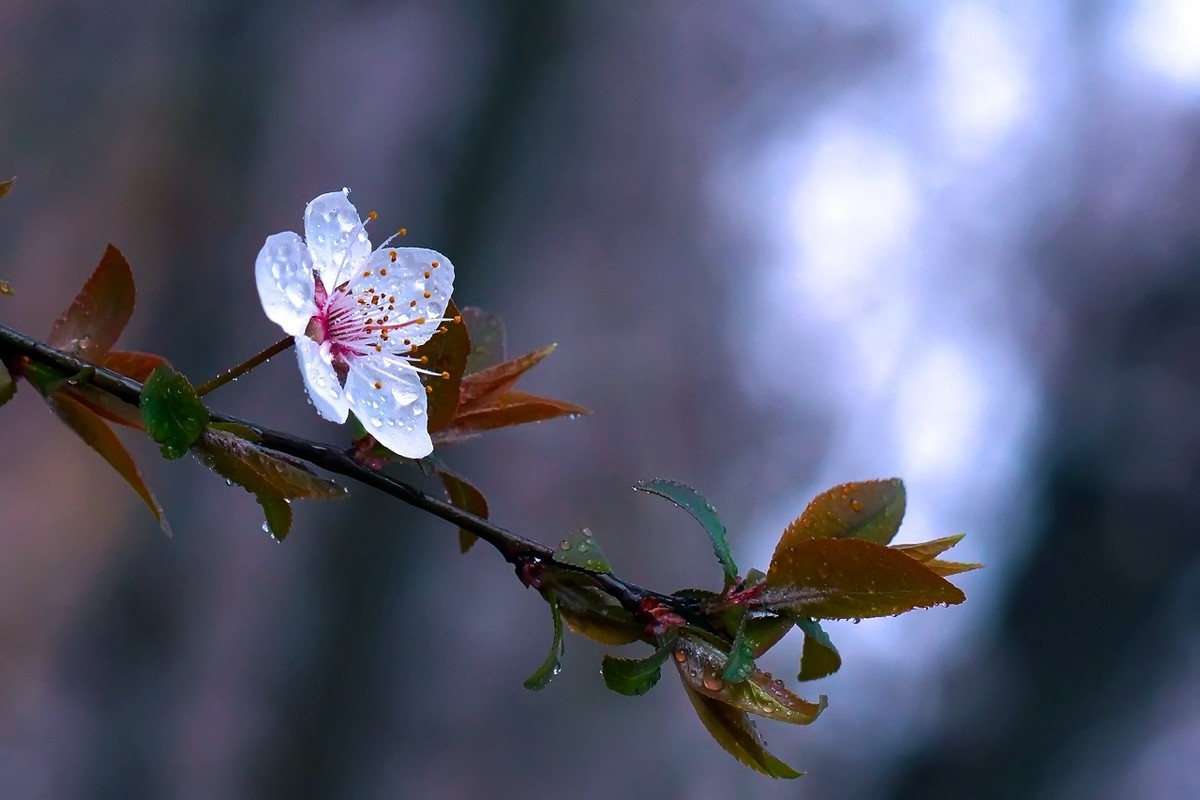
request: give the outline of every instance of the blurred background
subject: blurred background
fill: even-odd
[[[1200,6],[1190,2],[860,2],[845,0],[591,2],[204,2],[0,0],[0,177],[20,176],[0,208],[0,273],[18,293],[0,300],[0,321],[43,336],[111,242],[123,249],[139,281],[139,306],[122,346],[160,352],[199,382],[277,339],[253,290],[253,259],[268,233],[299,229],[306,201],[347,185],[360,211],[379,210],[374,236],[404,224],[409,243],[443,250],[458,267],[457,299],[504,315],[512,353],[559,343],[526,388],[591,406],[595,416],[505,431],[443,453],[487,493],[497,522],[547,543],[586,523],[623,576],[662,590],[720,583],[706,539],[681,511],[628,489],[638,478],[669,477],[699,486],[722,511],[741,565],[766,567],[778,534],[814,494],[840,481],[899,475],[910,489],[905,542],[967,532],[954,556],[988,565],[956,580],[970,596],[965,606],[829,627],[847,666],[800,693],[830,695],[830,709],[811,728],[759,725],[774,752],[809,775],[777,783],[748,771],[711,742],[671,676],[644,699],[613,696],[599,680],[600,647],[569,637],[564,672],[541,694],[520,687],[550,644],[546,608],[487,547],[459,557],[452,527],[357,486],[345,503],[299,504],[293,535],[280,547],[261,532],[258,505],[193,462],[163,462],[145,443],[130,441],[176,530],[167,540],[130,490],[23,389],[0,414],[0,788],[9,798],[428,797],[1195,798],[1200,790],[1200,290]],[[346,435],[311,412],[289,355],[212,397],[215,408],[330,442]],[[767,668],[795,676],[799,636],[769,654]]]

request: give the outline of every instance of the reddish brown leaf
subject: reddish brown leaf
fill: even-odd
[[[97,364],[133,380],[144,383],[154,369],[170,364],[159,355],[130,351],[110,351],[100,356],[96,361]]]
[[[82,404],[59,391],[46,396],[46,400],[54,412],[91,447],[102,456],[135,491],[154,515],[163,531],[169,535],[171,531],[161,508],[152,492],[145,483],[133,459],[112,430],[95,414]]]
[[[145,427],[139,408],[128,404],[101,390],[86,384],[76,386],[64,386],[60,391],[106,420],[143,431]]]
[[[777,547],[776,554],[795,543],[812,538],[852,538],[886,544],[894,537],[902,520],[905,508],[905,492],[903,484],[898,478],[844,484],[823,492],[811,501],[802,514],[785,529]]]
[[[965,599],[963,592],[923,564],[899,551],[867,541],[819,538],[795,542],[777,549],[766,578],[768,589],[781,589],[786,596],[793,589],[813,595],[771,603],[769,592],[764,595],[768,605],[807,617],[833,619],[860,618],[896,615],[916,608],[962,603]]]
[[[621,645],[640,640],[653,644],[643,626],[634,620],[633,616],[608,595],[591,585],[574,582],[579,576],[571,574],[559,576],[550,589],[558,601],[561,614],[569,629],[602,644]]]
[[[454,473],[439,465],[437,469],[438,476],[442,482],[451,503],[456,507],[469,512],[484,519],[488,518],[489,511],[486,499],[480,490],[460,475]],[[459,529],[459,536],[460,552],[465,553],[477,542],[477,537],[464,529]]]
[[[684,689],[701,722],[720,746],[739,761],[754,770],[770,777],[791,779],[803,775],[768,752],[765,744],[745,712],[699,693],[685,682]]]
[[[54,324],[48,340],[51,345],[84,358],[94,359],[109,350],[116,341],[131,316],[135,300],[135,289],[131,269],[119,250],[109,245],[97,267],[71,305]]]
[[[685,634],[679,637],[674,654],[674,661],[682,679],[695,691],[749,713],[793,724],[807,725],[815,721],[826,706],[825,697],[816,703],[809,702],[791,692],[768,673],[754,669],[745,680],[734,682],[723,678],[730,657],[714,644],[702,638]]]
[[[6,281],[0,280],[0,295],[12,295],[15,293],[11,287]]]
[[[892,545],[892,549],[902,552],[922,563],[932,571],[944,577],[978,569],[982,567],[980,563],[946,561],[936,557],[953,547],[963,538],[964,534],[957,534],[921,543]]]
[[[435,444],[447,444],[468,439],[485,431],[568,416],[590,414],[588,409],[571,403],[532,395],[513,390],[502,395],[490,397],[485,405],[478,406],[465,411],[460,408],[459,414],[450,426],[431,435]]]
[[[14,177],[0,183],[0,198],[1,198],[8,194],[15,182],[16,178]]]
[[[435,372],[438,376],[425,376],[428,393],[428,429],[431,433],[448,425],[453,419],[458,408],[460,385],[471,345],[466,326],[463,322],[454,303],[450,300],[445,316],[450,320],[441,324],[440,331],[425,344],[413,351],[413,355],[422,359],[419,367]]]
[[[920,543],[911,543],[891,545],[891,549],[899,551],[921,562],[926,562],[957,545],[963,538],[965,534],[956,534],[954,535]]]
[[[553,352],[557,346],[552,344],[546,347],[465,376],[462,382],[459,405],[461,409],[466,409],[482,403],[492,396],[499,394],[512,387],[521,376]]]

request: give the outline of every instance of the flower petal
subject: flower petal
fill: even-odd
[[[306,336],[296,336],[295,344],[301,371],[312,403],[322,417],[333,422],[344,423],[348,415],[350,404],[328,357],[322,350],[319,344]]]
[[[309,250],[299,235],[291,231],[269,236],[258,254],[255,267],[256,282],[262,306],[267,317],[293,336],[303,334],[309,320],[315,313],[313,267]]]
[[[345,190],[320,195],[307,205],[304,216],[305,238],[318,274],[327,291],[331,292],[366,264],[371,248],[369,238],[356,210],[350,202]]]
[[[401,324],[424,317],[426,322],[395,329],[389,340],[395,347],[395,352],[406,352],[409,348],[423,344],[435,333],[444,314],[453,289],[454,266],[446,257],[434,250],[410,247],[382,247],[370,255],[366,269],[355,273],[347,289],[353,296],[372,288],[381,297],[395,300],[389,303],[395,309],[387,311],[392,324]]]
[[[352,409],[367,431],[387,449],[407,458],[421,458],[430,454],[434,448],[427,430],[427,395],[418,375],[401,360],[379,356],[354,359],[351,363],[344,390]]]

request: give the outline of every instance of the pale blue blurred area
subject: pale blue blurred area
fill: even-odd
[[[1185,798],[1200,795],[1200,502],[1200,280],[1196,274],[1200,99],[1200,11],[1187,0],[1091,3],[982,2],[328,3],[0,3],[0,177],[18,173],[17,189],[0,203],[0,273],[19,293],[0,300],[0,321],[44,333],[111,240],[127,254],[139,282],[139,309],[122,345],[161,352],[198,381],[274,341],[253,290],[252,260],[268,233],[298,229],[305,201],[346,185],[360,210],[378,210],[376,241],[403,224],[410,243],[444,251],[457,265],[456,299],[502,313],[514,353],[557,342],[558,352],[529,377],[529,389],[591,406],[595,416],[507,431],[444,453],[488,494],[497,522],[547,543],[589,525],[622,575],[661,590],[719,583],[707,542],[678,509],[628,490],[638,478],[671,477],[699,486],[723,512],[740,565],[766,567],[778,534],[817,492],[842,481],[900,475],[910,492],[904,541],[969,534],[952,556],[988,567],[956,579],[971,599],[965,606],[829,627],[847,666],[801,693],[830,695],[829,711],[812,727],[759,726],[776,755],[809,773],[797,783],[773,782],[743,768],[710,741],[672,678],[636,701],[606,692],[597,672],[603,648],[572,636],[563,673],[540,694],[520,688],[550,642],[546,607],[486,548],[458,557],[453,529],[357,487],[343,504],[297,505],[297,529],[282,547],[266,539],[254,500],[189,463],[161,463],[151,447],[134,447],[177,532],[166,541],[132,495],[24,391],[0,412],[0,786],[9,797],[484,797]],[[327,441],[344,434],[311,413],[290,354],[213,397],[218,408]],[[764,664],[781,678],[795,675],[799,637],[771,653]]]

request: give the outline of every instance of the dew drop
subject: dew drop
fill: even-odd
[[[583,553],[589,552],[590,548],[586,541],[579,544],[578,548],[578,552]]]
[[[381,428],[383,424],[382,420],[376,416],[372,416],[369,420],[371,425],[376,428]]]
[[[682,663],[686,661],[688,657],[686,651],[683,649],[679,649],[674,652],[674,657],[677,662]]]
[[[725,684],[723,680],[713,675],[705,674],[702,680],[702,685],[711,691],[719,691],[724,688]]]
[[[560,542],[560,549],[568,552],[571,548],[571,543],[565,539]]]
[[[850,501],[850,507],[852,511],[857,512],[862,512],[863,506],[861,502],[855,498]]]

